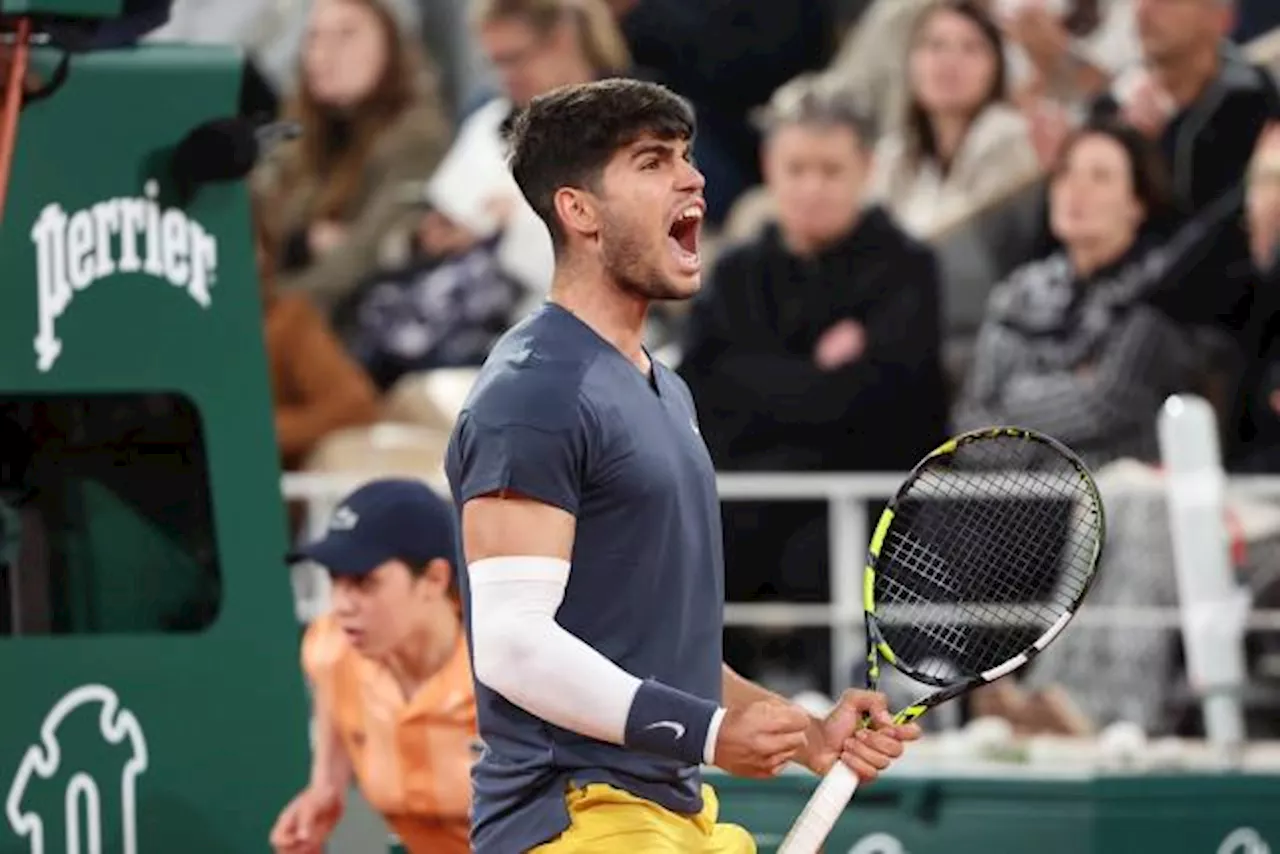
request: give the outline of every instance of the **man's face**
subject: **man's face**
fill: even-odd
[[[527,105],[533,98],[571,81],[570,67],[576,47],[570,30],[561,24],[546,35],[541,35],[524,22],[514,19],[500,19],[485,24],[479,31],[479,41],[488,59],[498,73],[503,89],[512,102],[519,106]]]
[[[648,300],[683,300],[696,294],[701,284],[700,231],[706,207],[703,195],[706,180],[691,162],[691,143],[687,140],[662,140],[647,134],[617,152],[604,169],[595,202],[598,206],[598,244],[607,273],[624,289]]]
[[[384,659],[412,638],[424,604],[443,595],[448,585],[446,568],[443,584],[431,569],[420,577],[415,577],[404,562],[390,559],[366,575],[358,577],[332,576],[332,611],[347,639],[358,652],[373,659]]]
[[[855,132],[846,126],[796,125],[783,126],[772,133],[765,144],[763,166],[766,183],[777,205],[779,226],[790,242],[805,248],[817,248],[839,239],[851,229],[861,207],[869,159]]]
[[[1135,15],[1144,58],[1150,63],[1159,64],[1176,61],[1196,49],[1207,44],[1216,44],[1231,29],[1231,5],[1218,0],[1136,0]]]

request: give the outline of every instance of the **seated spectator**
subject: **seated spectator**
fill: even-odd
[[[905,235],[880,208],[864,207],[863,191],[871,159],[864,119],[839,92],[827,92],[802,77],[779,90],[765,115],[762,163],[767,187],[777,203],[778,218],[760,237],[724,252],[691,312],[685,357],[679,369],[697,400],[702,433],[718,469],[766,471],[869,471],[906,469],[943,437],[946,413],[940,365],[939,286],[932,253]],[[725,506],[727,594],[737,601],[770,595],[823,601],[827,579],[826,505],[821,503],[758,504],[736,503]],[[792,645],[788,668],[826,678],[820,637],[812,646]]]
[[[306,294],[326,315],[376,268],[381,243],[387,231],[414,213],[403,202],[405,182],[425,180],[432,173],[448,145],[449,130],[421,51],[403,36],[384,0],[316,0],[301,58],[301,84],[285,113],[303,126],[300,138],[284,146],[258,176],[259,185],[278,201],[284,240],[277,266],[280,290]]]
[[[1250,64],[1238,48],[1225,40],[1233,24],[1232,3],[1227,0],[1138,0],[1136,9],[1143,64],[1120,76],[1095,106],[1094,115],[1118,116],[1158,143],[1172,171],[1173,200],[1184,213],[1200,211],[1231,193],[1238,193],[1260,132],[1268,117],[1280,117],[1280,95],[1268,70]],[[1248,263],[1248,241],[1242,227],[1226,230],[1195,281],[1184,286],[1184,299],[1169,308],[1180,320],[1195,324],[1217,323],[1239,330],[1243,295],[1238,289],[1222,287],[1223,272]]]
[[[1118,124],[1088,125],[1068,140],[1050,181],[1050,227],[1063,249],[1021,268],[993,292],[977,345],[973,370],[955,413],[955,428],[970,429],[1004,423],[1038,429],[1069,444],[1094,467],[1125,457],[1157,461],[1156,415],[1165,398],[1190,386],[1198,366],[1188,334],[1148,301],[1174,269],[1178,248],[1148,231],[1167,203],[1166,179],[1159,169],[1160,158],[1136,131]]]
[[[778,91],[765,117],[764,167],[766,183],[778,207],[778,221],[757,239],[725,251],[691,313],[687,349],[680,369],[699,400],[704,434],[718,467],[733,469],[778,470],[879,470],[913,464],[941,433],[945,421],[938,356],[938,289],[933,254],[904,234],[879,207],[864,208],[863,189],[871,159],[860,113],[838,92],[823,91],[804,76]]]
[[[518,308],[527,290],[500,268],[497,253],[498,236],[481,241],[453,219],[448,199],[428,195],[431,199],[410,239],[409,262],[372,278],[358,289],[351,307],[339,313],[351,315],[345,335],[349,351],[362,363],[380,389],[387,391],[406,373],[448,367],[480,367],[496,340],[516,321]],[[509,216],[509,211],[495,214],[500,217]]]
[[[278,232],[264,199],[256,198],[254,221],[256,257],[264,302],[265,334],[276,434],[284,470],[297,470],[324,437],[340,428],[373,423],[378,417],[378,398],[372,383],[362,369],[352,361],[322,316],[303,294],[280,294],[276,288],[274,267],[279,241]]]
[[[876,149],[870,191],[911,235],[928,240],[985,204],[1037,175],[1040,167],[1027,122],[1006,98],[1005,65],[1001,36],[995,24],[973,0],[945,0],[930,7],[918,21],[911,40],[908,67],[908,105],[904,127],[884,138]]]
[[[550,286],[554,262],[551,241],[546,228],[524,199],[509,172],[503,136],[513,113],[538,95],[558,87],[623,74],[631,65],[626,45],[609,8],[600,0],[478,0],[473,8],[481,46],[497,72],[504,94],[487,102],[464,121],[450,151],[431,181],[432,193],[450,201],[455,223],[482,241],[497,236],[497,254],[501,268],[541,298]],[[493,211],[510,208],[510,216],[502,227]]]
[[[1272,124],[1261,138],[1249,172],[1246,211],[1251,244],[1254,299],[1244,338],[1247,363],[1236,402],[1233,435],[1228,436],[1230,468],[1243,472],[1280,474],[1280,124]]]
[[[1010,90],[1018,101],[1022,95],[1049,96],[1070,106],[1102,92],[1112,76],[1138,58],[1138,50],[1132,0],[978,0],[978,4],[999,23],[1004,33]],[[880,135],[898,129],[905,106],[906,61],[915,22],[937,0],[875,0],[843,39],[839,52],[825,74],[848,87],[869,110]]]

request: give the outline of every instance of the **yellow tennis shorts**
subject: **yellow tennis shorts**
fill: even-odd
[[[591,784],[582,788],[572,787],[565,797],[571,823],[569,828],[555,839],[531,850],[528,854],[608,854],[613,851],[631,854],[756,854],[757,849],[751,833],[736,825],[717,824],[718,802],[714,790],[708,785],[702,785],[703,810],[695,815],[680,814],[606,784]]]

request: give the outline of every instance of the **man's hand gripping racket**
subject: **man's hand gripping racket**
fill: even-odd
[[[1105,537],[1104,507],[1091,474],[1075,454],[1056,440],[1022,428],[996,427],[966,433],[944,443],[915,467],[881,516],[871,539],[864,581],[869,689],[878,688],[880,660],[935,690],[895,716],[895,724],[911,722],[931,708],[1020,669],[1051,643],[1074,615],[1096,575]],[[839,761],[823,779],[780,848],[778,854],[816,854],[858,787],[858,778],[847,765]]]

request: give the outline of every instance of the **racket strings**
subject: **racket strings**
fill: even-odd
[[[952,454],[929,461],[899,500],[876,564],[874,617],[878,631],[902,670],[940,684],[976,675],[1003,664],[1027,649],[1079,602],[1093,573],[1102,522],[1096,494],[1087,478],[1053,447],[1019,436],[990,435],[961,444]]]

